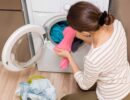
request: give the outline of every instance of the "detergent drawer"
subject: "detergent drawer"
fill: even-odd
[[[64,11],[68,10],[71,6],[72,5],[76,3],[77,2],[82,1],[86,1],[91,3],[98,7],[101,11],[108,11],[109,4],[109,0],[62,0],[62,7],[64,8],[63,12]]]
[[[31,0],[32,5],[32,9],[33,11],[42,12],[55,12],[53,13],[57,12],[60,12],[61,10],[61,0]]]

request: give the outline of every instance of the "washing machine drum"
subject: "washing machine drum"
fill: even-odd
[[[30,24],[26,25],[18,29],[13,33],[12,34],[8,39],[7,42],[6,42],[2,52],[2,62],[5,68],[11,71],[20,71],[26,68],[27,68],[40,58],[41,53],[43,49],[43,43],[44,39],[43,37],[43,33],[45,33],[42,26],[35,25],[31,25]],[[35,56],[31,56],[33,57],[29,58],[29,60],[25,61],[25,59],[22,59],[22,61],[17,59],[18,58],[17,56],[19,55],[15,55],[18,53],[20,56],[25,54],[23,53],[25,52],[19,52],[24,50],[23,49],[23,48],[25,49],[27,48],[23,47],[23,45],[24,43],[25,45],[25,40],[27,43],[28,37],[27,39],[28,35],[32,35],[30,34],[35,34],[36,38],[34,39],[39,39],[36,41],[38,41],[37,45],[38,52],[35,53]]]
[[[66,17],[64,16],[56,16],[55,18],[54,16],[51,20],[47,21],[46,22],[43,26],[46,32],[47,33],[44,35],[48,35],[46,36],[49,41],[55,45],[59,44],[62,40],[64,36],[63,35],[63,30],[68,26],[68,22],[66,21]],[[77,51],[80,46],[82,46],[83,42],[83,41],[75,37],[71,47],[72,52],[73,52]]]

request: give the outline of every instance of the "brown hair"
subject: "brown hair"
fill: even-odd
[[[105,25],[103,24],[109,25],[113,23],[114,19],[114,18],[110,13],[109,15],[106,11],[102,12],[95,6],[92,4],[88,2],[79,2],[71,6],[71,8],[69,10],[67,17],[68,24],[75,29],[80,32],[85,31],[89,32],[90,31],[97,31],[100,27],[101,26]]]

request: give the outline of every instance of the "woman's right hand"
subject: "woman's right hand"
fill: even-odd
[[[56,54],[61,57],[69,58],[71,54],[70,53],[69,51],[62,49],[55,47],[57,48],[54,48]]]

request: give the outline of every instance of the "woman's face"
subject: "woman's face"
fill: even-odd
[[[76,31],[76,37],[84,41],[88,40],[88,38],[91,38],[91,33],[83,31],[84,32],[80,32]]]

